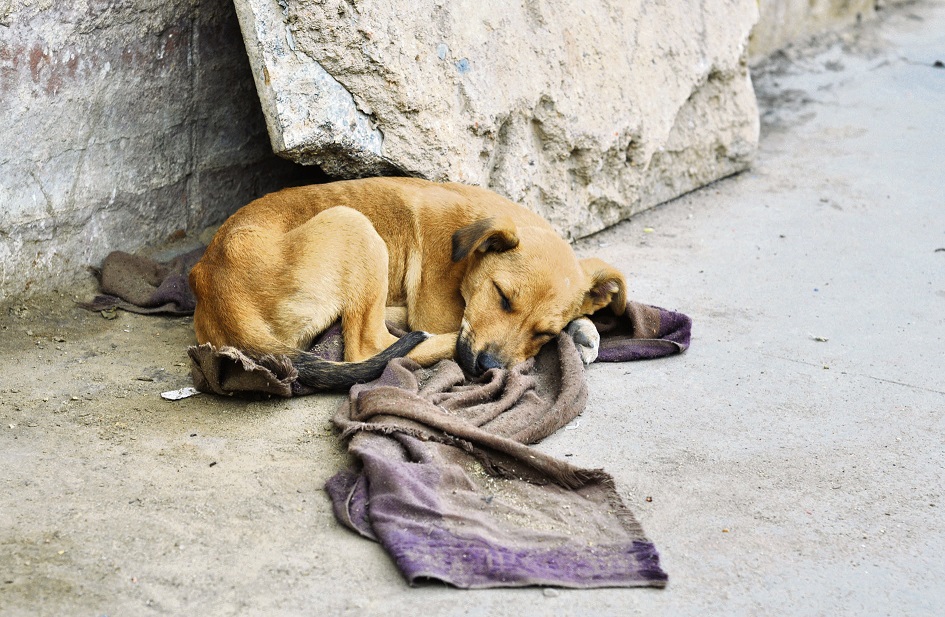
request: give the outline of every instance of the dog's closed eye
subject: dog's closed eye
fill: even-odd
[[[498,294],[502,308],[505,312],[509,313],[514,312],[510,301],[506,295],[497,284],[493,282],[495,288]]]

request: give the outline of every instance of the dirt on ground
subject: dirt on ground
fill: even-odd
[[[889,10],[878,23],[823,40],[821,47],[788,51],[753,70],[762,108],[762,140],[751,171],[710,186],[577,243],[579,255],[603,257],[629,277],[632,299],[683,311],[694,319],[692,347],[683,355],[649,362],[589,366],[587,409],[577,421],[536,447],[579,466],[605,469],[659,551],[670,580],[667,589],[461,591],[435,584],[409,588],[381,548],[336,524],[322,485],[350,461],[329,420],[341,397],[334,395],[256,401],[204,395],[167,402],[160,393],[191,385],[186,349],[193,341],[191,319],[117,313],[113,320],[74,306],[94,293],[93,280],[59,294],[0,306],[0,615],[490,615],[939,615],[945,605],[945,519],[942,515],[945,474],[945,212],[942,201],[945,119],[945,5],[920,1]]]
[[[320,571],[318,560],[293,559],[288,550],[310,543],[309,527],[334,525],[322,484],[346,462],[346,455],[328,420],[340,397],[320,396],[298,401],[251,401],[199,395],[179,401],[163,400],[160,393],[192,385],[186,348],[194,342],[191,317],[142,316],[120,311],[110,318],[78,308],[69,296],[51,296],[2,307],[0,318],[0,430],[0,468],[4,468],[0,512],[0,614],[34,614],[64,614],[100,614],[110,607],[149,606],[174,614],[199,601],[213,601],[229,591],[216,585],[256,570],[279,570],[281,584],[289,586]],[[245,560],[247,547],[252,549],[253,561]]]

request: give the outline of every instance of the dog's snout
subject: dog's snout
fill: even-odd
[[[500,368],[504,365],[494,356],[487,352],[483,352],[477,355],[476,366],[480,374],[494,368]]]
[[[481,375],[487,371],[494,368],[502,368],[504,365],[497,356],[487,350],[477,353],[473,350],[468,339],[461,336],[457,341],[456,352],[456,357],[458,362],[465,371],[475,376]]]
[[[465,372],[473,376],[479,376],[494,368],[504,368],[505,364],[501,359],[501,355],[494,344],[487,344],[478,353],[475,349],[475,336],[464,318],[457,340],[455,354],[456,359]]]

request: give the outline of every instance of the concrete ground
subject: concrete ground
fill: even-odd
[[[122,315],[113,321],[72,308],[71,296],[87,297],[89,288],[4,307],[0,323],[0,603],[1,615],[528,615],[941,615],[945,609],[945,192],[945,70],[932,65],[945,59],[945,7],[941,2],[909,5],[886,15],[879,25],[825,39],[818,51],[780,55],[755,72],[765,125],[754,170],[708,187],[579,243],[579,252],[608,258],[630,276],[634,298],[685,311],[694,318],[693,345],[683,356],[644,363],[591,366],[589,406],[573,430],[562,430],[538,447],[574,463],[607,470],[659,549],[671,580],[667,589],[462,591],[435,585],[409,589],[380,548],[337,525],[321,486],[347,459],[328,422],[338,396],[253,403],[201,395],[171,404],[158,393],[190,384],[184,350],[192,339],[190,319]]]

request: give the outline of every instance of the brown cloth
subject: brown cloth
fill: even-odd
[[[353,388],[333,419],[359,463],[358,468],[337,473],[326,486],[339,522],[383,545],[411,584],[432,579],[467,588],[534,585],[554,585],[567,587],[664,586],[667,580],[656,550],[615,491],[612,478],[603,471],[578,468],[528,447],[574,420],[585,408],[587,389],[583,366],[572,338],[564,332],[533,359],[509,369],[494,369],[474,380],[468,380],[456,362],[446,360],[426,369],[405,358],[392,361],[379,379]],[[289,362],[271,357],[256,362],[237,351],[204,345],[189,348],[196,388],[226,394],[254,392],[286,397],[304,393]],[[662,357],[687,349],[691,323],[686,315],[631,302],[624,316],[601,315],[602,345],[616,361]],[[337,328],[318,343],[339,353]]]
[[[78,304],[83,308],[94,311],[108,310],[118,308],[141,314],[161,313],[175,315],[188,315],[193,313],[196,301],[189,287],[187,278],[191,269],[201,257],[205,248],[199,247],[167,262],[157,262],[149,258],[120,251],[115,251],[106,256],[100,268],[95,271],[99,279],[101,295],[97,295],[92,301]]]
[[[378,381],[351,389],[347,404],[341,406],[333,421],[351,441],[348,449],[361,461],[361,470],[338,473],[327,485],[338,521],[385,546],[409,583],[432,579],[467,588],[534,585],[577,587],[664,585],[667,578],[659,566],[657,553],[615,491],[611,477],[602,471],[579,468],[527,447],[571,422],[583,409],[587,395],[581,359],[570,337],[564,334],[532,360],[508,370],[492,370],[479,381],[470,384],[454,362],[446,361],[426,370],[405,359],[393,361]]]
[[[383,545],[410,584],[434,579],[465,588],[534,585],[577,587],[630,586],[666,586],[667,576],[660,567],[658,553],[615,491],[612,478],[603,471],[578,468],[527,447],[571,422],[583,411],[587,396],[584,368],[572,338],[564,332],[531,360],[509,369],[494,369],[477,379],[469,381],[455,362],[445,360],[427,370],[404,358],[392,361],[377,381],[354,386],[333,420],[359,462],[357,468],[339,472],[325,485],[339,522]],[[164,264],[119,251],[107,256],[99,272],[102,294],[82,307],[92,310],[119,308],[140,313],[192,314],[196,302],[187,283],[187,273],[203,252],[202,247]],[[188,348],[196,389],[223,395],[290,397],[314,392],[297,381],[297,371],[286,356],[249,357],[239,350],[202,345]],[[622,361],[657,358],[683,352],[689,345],[691,321],[683,314],[631,302],[623,316],[604,311],[592,316],[601,337],[599,361]],[[340,328],[336,325],[322,336],[312,350],[329,359],[342,358]]]

